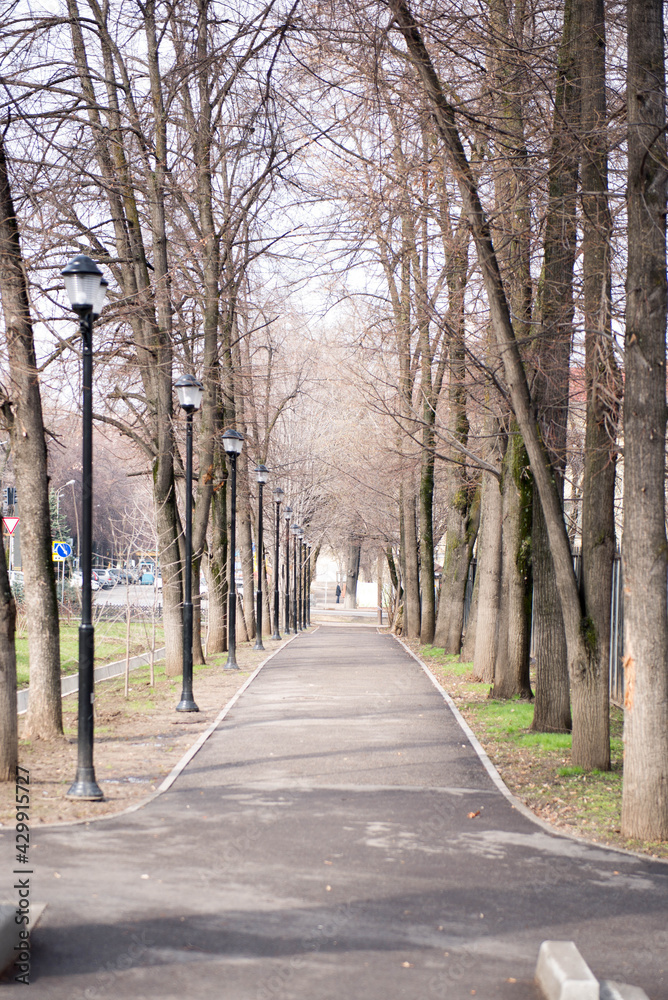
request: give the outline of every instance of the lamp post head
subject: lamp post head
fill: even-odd
[[[242,434],[235,429],[229,428],[223,432],[222,438],[223,446],[227,455],[238,455],[242,452],[244,438]]]
[[[274,501],[277,505],[281,503],[282,498],[284,495],[284,491],[280,487],[276,487],[273,491],[273,497]]]
[[[293,512],[291,506],[287,505],[284,509],[284,515],[285,519],[289,522],[292,512]]]
[[[76,480],[72,479],[63,485],[65,486],[65,487],[76,484]]]
[[[74,257],[63,270],[61,274],[64,280],[71,307],[75,311],[83,314],[90,312],[94,315],[100,314],[108,285],[102,273],[92,259],[82,254]]]
[[[266,484],[269,475],[269,471],[267,467],[263,464],[258,464],[254,471],[256,474],[257,482],[261,484]]]
[[[300,527],[295,523],[293,523],[290,528],[292,534],[296,537],[299,535]]]
[[[203,383],[190,374],[184,374],[174,383],[180,406],[188,415],[199,409],[201,405],[203,394]]]

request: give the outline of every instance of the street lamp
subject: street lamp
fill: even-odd
[[[305,621],[303,597],[304,597],[304,551],[305,547],[303,542],[304,530],[300,528],[298,536],[299,568],[299,626],[301,630],[305,630]]]
[[[292,512],[291,506],[287,505],[284,511],[284,515],[286,522],[285,555],[285,634],[291,634],[290,602],[290,520]]]
[[[293,536],[293,598],[292,602],[293,606],[293,630],[296,635],[300,629],[298,599],[299,589],[298,575],[297,554],[297,541],[299,534],[300,528],[295,522],[290,529]]]
[[[185,374],[174,383],[180,405],[186,416],[186,460],[185,483],[185,553],[184,576],[183,631],[182,686],[181,700],[176,707],[177,712],[199,712],[198,707],[194,700],[192,687],[193,679],[193,620],[192,587],[192,431],[193,413],[200,408],[203,395],[203,383],[191,375]]]
[[[306,585],[306,621],[307,627],[310,627],[311,622],[310,618],[311,598],[311,580],[312,566],[311,561],[312,543],[307,541]]]
[[[269,471],[264,464],[259,464],[254,471],[259,485],[258,506],[257,564],[258,582],[256,596],[256,641],[253,649],[259,651],[264,651],[262,640],[263,608],[262,603],[262,580],[263,558],[263,486],[267,482]]]
[[[230,498],[230,567],[228,587],[228,657],[223,669],[239,669],[236,659],[236,583],[235,579],[236,535],[236,479],[237,457],[242,452],[244,438],[240,432],[234,429],[227,429],[222,436],[223,446],[229,461],[231,481]]]
[[[108,284],[96,264],[87,255],[78,255],[61,271],[71,307],[78,314],[83,347],[82,381],[83,403],[82,492],[82,527],[80,568],[82,572],[82,614],[79,634],[78,697],[78,759],[75,779],[67,794],[71,798],[101,800],[104,796],[96,781],[93,762],[94,716],[94,628],[92,622],[92,414],[92,341],[93,323],[102,310]]]
[[[281,639],[279,624],[279,567],[280,519],[280,505],[284,492],[279,486],[273,489],[273,498],[276,506],[275,523],[275,542],[274,565],[274,600],[273,629],[272,640],[280,641]]]

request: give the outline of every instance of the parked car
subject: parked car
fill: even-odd
[[[112,589],[118,582],[109,569],[96,570],[98,582],[103,589]]]
[[[139,581],[141,585],[151,585],[154,583],[155,577],[153,573],[149,572],[144,572],[141,576]]]
[[[72,584],[76,587],[82,587],[82,572],[78,570],[73,572],[72,577]],[[96,591],[100,589],[100,584],[98,581],[96,572],[93,570],[91,578],[91,587],[92,591]]]

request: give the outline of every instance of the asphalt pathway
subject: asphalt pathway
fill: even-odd
[[[32,847],[34,897],[49,905],[35,938],[29,997],[53,1000],[99,1000],[117,998],[176,1000],[460,1000],[537,1000],[532,981],[539,944],[546,939],[573,939],[597,976],[642,985],[652,1000],[668,1000],[668,866],[553,835],[516,810],[496,787],[443,698],[421,667],[395,640],[370,628],[325,626],[298,637],[268,663],[169,790],[138,811],[91,824],[40,830]],[[0,996],[25,996],[22,985],[0,984]]]

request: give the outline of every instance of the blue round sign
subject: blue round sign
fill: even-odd
[[[71,556],[72,551],[72,547],[68,543],[62,542],[54,542],[53,544],[55,553],[60,559],[65,559]]]

